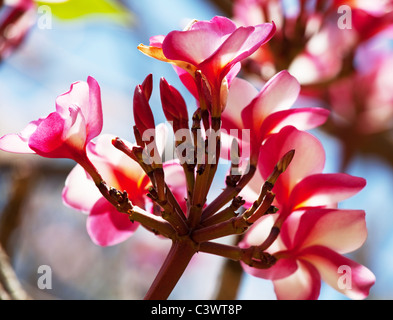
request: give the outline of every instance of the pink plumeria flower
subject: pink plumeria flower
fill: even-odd
[[[230,19],[223,17],[217,16],[209,21],[198,21],[193,23],[185,31],[173,31],[165,36],[156,36],[150,39],[150,46],[140,45],[138,48],[144,53],[157,59],[169,62],[185,70],[192,78],[198,82],[196,78],[196,71],[199,70],[207,83],[212,99],[221,99],[223,80],[234,67],[239,72],[239,62],[253,53],[262,45],[272,37],[275,31],[275,25],[270,23],[261,24],[256,26],[242,27],[238,27]],[[185,83],[187,87],[193,86],[192,93],[197,96],[195,87],[198,87],[198,83],[194,84],[192,80],[182,72],[181,78]],[[219,108],[223,105],[215,106],[213,101],[213,107]],[[216,111],[221,113],[221,109]]]
[[[274,288],[278,299],[317,299],[320,293],[321,279],[335,289],[353,299],[363,299],[368,296],[370,288],[375,282],[375,276],[369,269],[342,255],[360,248],[366,239],[367,235],[364,210],[356,210],[320,209],[298,211],[290,216],[283,225],[279,237],[267,251],[279,260],[269,269],[258,269],[242,264],[245,271],[257,277],[273,280]],[[275,219],[275,215],[266,216],[249,231],[241,244],[241,247],[258,246],[265,240]]]
[[[96,80],[89,76],[86,82],[79,81],[72,84],[69,91],[57,97],[56,102],[56,111],[43,118],[30,122],[25,129],[18,134],[8,134],[0,138],[0,149],[5,151],[17,153],[34,153],[47,158],[67,158],[72,159],[83,165],[88,165],[88,160],[86,157],[86,145],[101,132],[103,123],[100,88]]]
[[[222,128],[228,133],[234,129],[241,131],[246,129],[250,130],[249,141],[242,139],[243,149],[250,148],[251,163],[255,165],[258,160],[260,146],[269,135],[276,133],[282,128],[287,125],[292,125],[302,130],[306,130],[314,128],[324,123],[328,116],[329,112],[321,108],[291,108],[297,99],[300,91],[300,84],[290,73],[284,70],[278,73],[267,82],[259,92],[247,81],[239,78],[235,78],[229,91],[226,110],[222,115]]]
[[[280,227],[285,220],[295,211],[305,208],[314,207],[336,208],[338,202],[342,201],[356,194],[365,187],[366,183],[365,179],[342,173],[331,174],[323,173],[322,174],[325,162],[325,153],[322,144],[313,136],[306,132],[298,130],[291,126],[286,126],[278,133],[273,135],[261,146],[257,172],[244,193],[247,199],[247,194],[258,194],[262,184],[269,176],[274,169],[275,165],[285,154],[291,150],[295,150],[294,156],[290,164],[284,173],[279,176],[274,186],[273,191],[276,195],[274,205],[278,207],[278,217],[276,221],[276,226]]]

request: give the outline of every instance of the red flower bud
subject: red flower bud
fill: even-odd
[[[161,78],[160,83],[160,92],[162,105],[165,116],[168,121],[177,122],[182,126],[187,126],[188,122],[188,113],[186,104],[183,98],[177,89],[169,84],[164,78]]]
[[[135,124],[141,136],[143,136],[143,133],[148,129],[155,129],[154,117],[148,101],[151,94],[152,83],[151,79],[151,75],[148,75],[142,85],[137,85],[135,89],[133,100],[133,108]]]
[[[148,101],[149,101],[152,93],[153,87],[153,78],[152,74],[149,74],[145,79],[142,84],[142,88],[143,92],[144,93],[147,100]]]

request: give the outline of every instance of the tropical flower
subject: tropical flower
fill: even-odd
[[[69,158],[86,166],[88,162],[86,158],[86,144],[101,133],[103,122],[100,89],[98,84],[94,78],[88,77],[87,82],[78,81],[72,84],[69,91],[57,97],[56,102],[56,111],[43,118],[31,122],[18,134],[8,134],[0,138],[0,149],[5,151],[17,153],[34,153],[47,158]]]
[[[349,129],[356,134],[362,136],[388,131],[393,127],[393,102],[392,85],[390,79],[390,72],[393,66],[393,60],[390,54],[386,56],[375,57],[376,54],[366,49],[362,55],[359,55],[359,60],[365,65],[364,70],[358,70],[351,75],[332,84],[327,90],[326,98],[332,109],[336,126]],[[351,139],[352,144],[356,139]],[[370,60],[366,65],[366,59]]]
[[[322,173],[325,161],[325,154],[321,143],[309,133],[287,126],[278,133],[270,136],[262,146],[256,175],[244,192],[245,197],[250,196],[250,188],[257,195],[256,186],[260,186],[268,179],[278,160],[290,150],[296,150],[291,163],[275,182],[273,189],[275,196],[274,204],[278,209],[277,213],[263,217],[254,224],[240,244],[241,247],[256,246],[274,256],[278,260],[270,269],[259,269],[243,263],[244,270],[255,276],[273,280],[277,297],[281,299],[316,299],[319,295],[321,278],[330,285],[352,298],[364,298],[376,279],[368,269],[341,255],[355,250],[363,244],[367,234],[363,210],[337,210],[337,203],[359,192],[367,184],[364,179],[340,173],[332,174]],[[351,272],[342,285],[340,278],[340,266],[347,266]]]
[[[343,210],[318,208],[294,212],[284,223],[279,237],[267,251],[278,260],[270,269],[258,269],[242,264],[246,272],[258,277],[273,280],[274,288],[278,299],[317,299],[320,293],[321,279],[338,291],[353,299],[362,299],[368,296],[370,288],[375,282],[375,276],[370,270],[343,255],[359,248],[366,241],[367,233],[364,210]],[[240,245],[243,247],[258,246],[265,240],[275,220],[275,214],[265,217],[249,231]]]
[[[275,199],[274,204],[279,210],[276,222],[276,226],[280,227],[285,220],[295,211],[311,207],[315,207],[336,208],[338,202],[342,201],[358,193],[366,184],[365,179],[342,173],[328,174],[330,173],[322,173],[325,163],[325,153],[322,145],[319,140],[312,135],[306,132],[298,130],[292,126],[288,126],[283,128],[280,132],[269,137],[260,149],[260,156],[258,164],[258,170],[246,189],[244,193],[247,199],[253,194],[258,194],[261,186],[268,178],[273,171],[276,164],[288,151],[295,150],[294,156],[289,166],[278,178],[274,186]]]
[[[140,45],[139,50],[148,55],[157,59],[171,63],[176,66],[181,68],[188,73],[180,72],[181,79],[195,97],[199,97],[205,85],[203,95],[210,95],[215,116],[220,114],[225,105],[225,93],[230,82],[240,69],[239,62],[253,53],[273,36],[275,29],[274,24],[268,23],[246,27],[238,27],[228,18],[218,16],[208,21],[196,21],[183,31],[173,31],[165,36],[155,36],[150,39],[150,46]],[[199,71],[203,76],[197,76]],[[229,78],[222,82],[230,74]]]
[[[325,122],[329,113],[327,110],[320,108],[289,108],[296,102],[300,89],[298,81],[285,70],[278,73],[267,82],[259,92],[247,81],[239,78],[234,79],[228,95],[228,100],[226,111],[222,115],[222,127],[228,134],[234,129],[241,131],[245,129],[250,130],[249,141],[244,138],[242,142],[244,150],[250,143],[250,149],[251,163],[255,165],[258,160],[259,150],[261,145],[268,136],[279,131],[283,127],[289,125],[293,125],[302,130],[306,130],[319,126]]]

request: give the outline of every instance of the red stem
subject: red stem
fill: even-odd
[[[166,258],[144,299],[147,300],[166,300],[169,296],[188,265],[191,259],[197,250],[191,241],[187,240],[181,241],[174,241]]]

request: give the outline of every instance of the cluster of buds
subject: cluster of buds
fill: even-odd
[[[145,299],[167,299],[194,255],[203,252],[239,261],[248,273],[273,280],[279,298],[314,299],[318,297],[321,278],[337,279],[340,275],[334,275],[334,269],[340,262],[355,268],[351,289],[338,287],[340,291],[354,298],[365,298],[376,279],[368,269],[341,255],[361,247],[366,237],[364,212],[360,210],[339,210],[336,203],[359,192],[365,185],[364,179],[342,174],[322,174],[325,158],[323,147],[318,140],[305,130],[319,126],[327,119],[328,111],[317,108],[291,108],[300,91],[299,82],[285,70],[277,74],[259,91],[246,81],[235,77],[240,69],[240,61],[252,54],[273,36],[276,26],[272,23],[239,28],[228,18],[216,17],[209,21],[195,21],[182,31],[173,31],[167,35],[152,37],[149,46],[140,45],[139,49],[145,54],[172,64],[183,82],[196,99],[198,107],[189,118],[187,105],[179,92],[162,77],[160,81],[160,94],[163,111],[174,132],[176,158],[165,158],[165,126],[155,124],[153,109],[150,104],[153,87],[152,74],[135,88],[133,103],[135,145],[112,135],[101,135],[102,123],[100,88],[93,78],[72,84],[70,91],[56,98],[56,110],[46,118],[31,122],[20,134],[9,134],[0,138],[0,149],[12,152],[32,153],[51,158],[70,158],[79,163],[67,178],[62,198],[66,204],[88,214],[87,229],[93,241],[102,246],[118,244],[131,236],[139,225],[158,235],[172,240],[172,246],[158,274],[146,295]],[[214,200],[207,201],[222,156],[231,162],[224,189]],[[246,235],[238,245],[229,245],[214,240],[238,234]],[[247,135],[233,136],[238,129],[249,131]],[[287,282],[298,288],[285,290]]]

